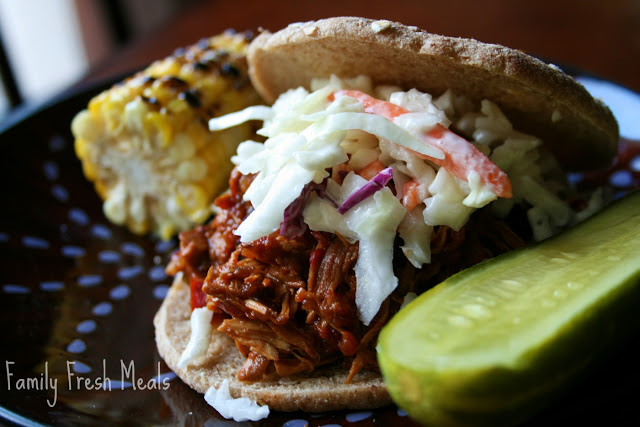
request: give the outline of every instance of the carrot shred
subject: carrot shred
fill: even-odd
[[[412,151],[419,157],[430,161],[444,168],[453,175],[467,182],[469,174],[475,171],[480,177],[482,183],[488,186],[495,195],[504,198],[512,198],[512,186],[507,174],[503,171],[485,155],[472,144],[465,139],[439,124],[422,135],[422,141],[443,151],[445,155],[445,159],[437,159]],[[331,100],[345,96],[357,99],[364,105],[365,112],[382,116],[392,121],[399,116],[411,112],[402,107],[392,103],[374,98],[363,92],[356,90],[339,90],[331,94],[329,98]]]

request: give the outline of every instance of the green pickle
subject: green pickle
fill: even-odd
[[[512,425],[526,420],[563,392],[593,363],[623,340],[634,336],[640,328],[640,193],[635,192],[617,201],[600,213],[553,238],[523,249],[514,251],[456,274],[422,295],[401,310],[381,332],[377,348],[380,367],[392,398],[416,420],[429,425]]]

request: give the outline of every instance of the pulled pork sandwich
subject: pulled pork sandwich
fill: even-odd
[[[177,278],[155,319],[158,349],[172,370],[219,409],[229,407],[219,393],[223,388],[228,398],[244,397],[277,410],[320,411],[381,406],[391,402],[377,368],[376,342],[379,331],[406,301],[458,271],[493,256],[549,236],[593,213],[603,202],[603,194],[576,195],[565,182],[566,171],[607,166],[615,155],[619,131],[611,112],[564,72],[516,50],[467,39],[445,37],[387,21],[343,17],[292,25],[276,33],[263,32],[250,45],[248,59],[252,84],[271,106],[256,106],[209,121],[213,132],[251,120],[261,120],[264,142],[244,141],[237,150],[227,192],[216,200],[214,221],[180,234],[180,246],[166,270]]]

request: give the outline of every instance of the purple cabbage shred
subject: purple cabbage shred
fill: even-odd
[[[358,204],[374,194],[378,191],[382,190],[392,178],[392,167],[387,167],[381,171],[363,186],[348,197],[338,208],[338,212],[342,215]]]
[[[308,227],[303,218],[303,212],[312,191],[316,191],[320,197],[327,198],[326,194],[327,180],[325,179],[319,184],[312,182],[308,183],[303,189],[300,195],[284,210],[284,218],[280,226],[280,235],[286,238],[293,238],[301,236],[307,231]]]

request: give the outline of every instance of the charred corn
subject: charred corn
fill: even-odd
[[[246,35],[227,32],[202,41],[188,48],[177,50],[172,56],[155,62],[146,69],[93,98],[86,109],[77,114],[72,123],[76,154],[81,161],[85,177],[93,182],[97,192],[102,199],[104,215],[115,224],[124,225],[137,234],[154,233],[164,239],[207,219],[211,212],[211,201],[225,189],[231,167],[230,158],[234,153],[238,143],[252,137],[254,131],[247,125],[212,134],[206,125],[210,118],[236,111],[257,103],[259,99],[248,79],[245,52],[249,41]]]

